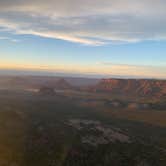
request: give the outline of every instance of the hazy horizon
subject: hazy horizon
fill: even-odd
[[[63,77],[72,78],[76,78],[99,79],[149,79],[162,80],[166,80],[165,78],[151,77],[144,77],[125,75],[127,76],[119,75],[108,75],[92,73],[91,74],[81,73],[67,72],[53,71],[49,71],[31,70],[25,70],[7,69],[0,69],[0,76],[10,76],[12,77],[16,76],[20,77],[25,76],[34,76],[39,77],[37,76],[50,77],[60,77],[65,78]]]

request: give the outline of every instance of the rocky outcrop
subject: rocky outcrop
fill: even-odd
[[[155,80],[137,79],[102,79],[97,85],[92,88],[93,91],[100,92],[107,92],[115,94],[119,94],[128,95],[128,94],[142,96],[150,96],[161,97],[166,95],[166,81],[162,80]]]
[[[55,95],[55,91],[54,88],[46,87],[41,87],[39,90],[39,94],[44,95]]]
[[[62,79],[57,80],[54,85],[54,88],[57,89],[69,89],[73,87],[66,81],[66,80],[62,78]]]

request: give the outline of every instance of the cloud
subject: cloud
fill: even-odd
[[[109,73],[117,75],[128,75],[130,72],[130,76],[146,77],[149,78],[149,77],[154,78],[166,78],[166,66],[151,65],[147,65],[125,64],[118,64],[110,62],[97,62],[96,64],[101,70],[105,72],[105,74],[109,74]]]
[[[25,1],[19,0],[0,0],[0,27],[2,27],[13,33],[22,34],[29,34],[44,37],[64,40],[89,45],[101,45],[109,43],[113,43],[138,42],[146,40],[150,40],[154,41],[161,40],[166,40],[166,1],[164,0],[101,0],[95,0],[91,1],[87,0],[46,0],[32,0]]]
[[[135,64],[129,64],[121,63],[117,64],[119,63],[115,63],[108,61],[106,62],[96,62],[97,65],[108,66],[115,66],[130,67],[144,67],[149,68],[158,67],[162,67],[166,68],[165,63],[162,64],[164,65],[156,65],[158,64],[154,65],[156,64],[152,65],[141,65],[143,64],[139,65]]]
[[[17,42],[21,41],[20,40],[7,37],[1,37],[0,35],[0,40],[5,40],[16,43]]]

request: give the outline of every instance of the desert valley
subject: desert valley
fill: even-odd
[[[42,76],[1,76],[0,83],[0,125],[0,166],[34,166],[38,165],[43,166],[71,166],[84,166],[99,165],[106,166],[112,164],[118,166],[165,166],[166,162],[166,81],[162,80],[130,79],[98,79],[76,78],[46,77]]]

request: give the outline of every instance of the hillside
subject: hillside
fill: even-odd
[[[145,96],[163,97],[166,96],[166,81],[162,80],[156,80],[138,79],[103,79],[95,86],[93,86],[92,90],[98,92],[106,92],[115,94],[128,95]]]
[[[39,88],[43,86],[52,87],[52,88],[61,87],[68,87],[68,88],[72,86],[73,87],[83,87],[92,86],[96,85],[99,81],[99,79],[80,78],[69,77],[66,77],[42,76],[0,76],[0,88],[3,89],[14,89],[19,88],[23,89],[30,88]]]

